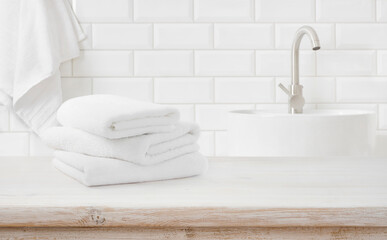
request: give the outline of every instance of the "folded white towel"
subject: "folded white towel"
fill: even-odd
[[[10,0],[0,1],[0,99],[0,103],[12,107],[24,122],[36,132],[55,123],[54,119],[56,111],[62,102],[60,74],[59,67],[61,63],[78,56],[80,52],[78,42],[85,37],[67,0],[36,0],[32,1]]]
[[[55,151],[54,166],[69,176],[82,183],[87,186],[92,186],[116,184],[141,182],[162,180],[189,177],[201,174],[207,169],[207,159],[198,152],[184,155],[158,164],[147,166],[142,166],[120,160],[105,158],[93,157],[77,153],[59,151]]]
[[[167,133],[149,134],[126,138],[116,139],[109,139],[94,135],[81,130],[65,127],[55,127],[47,129],[41,136],[42,140],[50,147],[61,150],[80,153],[93,156],[101,157],[114,158],[131,162],[142,165],[149,165],[154,164],[174,158],[179,156],[198,151],[198,146],[196,142],[199,136],[199,129],[196,124],[188,123],[178,123],[173,131]]]
[[[172,131],[179,118],[179,113],[177,109],[166,106],[158,105],[146,102],[135,101],[128,98],[112,95],[90,95],[71,99],[62,104],[57,113],[57,119],[64,127],[71,127],[83,130],[96,135],[111,139],[121,138],[151,133],[155,133],[168,132]]]

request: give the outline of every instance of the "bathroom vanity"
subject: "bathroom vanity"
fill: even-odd
[[[32,158],[2,157],[0,161],[0,239],[77,239],[81,238],[96,239],[339,239],[387,239],[387,163],[385,159],[347,158],[215,158],[210,160],[210,170],[204,175],[198,177],[167,181],[88,188],[67,177],[52,167],[50,158]]]

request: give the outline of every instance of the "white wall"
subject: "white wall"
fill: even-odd
[[[316,53],[310,50],[310,43],[305,39],[302,44],[301,63],[301,74],[306,100],[310,108],[364,108],[379,111],[379,131],[387,130],[387,0],[97,0],[73,0],[74,9],[88,37],[82,44],[82,57],[62,65],[63,85],[65,98],[95,93],[106,93],[122,95],[138,99],[176,106],[180,109],[184,120],[197,121],[203,130],[200,143],[204,153],[208,155],[223,155],[225,148],[225,112],[231,109],[255,108],[260,109],[277,107],[286,110],[286,97],[276,86],[280,81],[288,84],[290,73],[290,49],[294,33],[304,23],[315,28],[320,37],[322,49]],[[13,116],[0,107],[0,155],[46,155],[51,153]]]

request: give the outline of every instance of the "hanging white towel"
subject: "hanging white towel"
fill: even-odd
[[[132,100],[128,98],[114,95],[90,95],[70,99],[61,105],[57,113],[57,119],[63,126],[75,128],[83,130],[92,134],[111,139],[121,138],[153,133],[169,132],[173,130],[179,118],[179,113],[177,109],[166,106]]]
[[[13,109],[30,128],[37,132],[43,128],[50,126],[55,122],[55,113],[62,101],[60,76],[59,67],[61,63],[78,56],[79,52],[78,42],[85,37],[75,17],[67,0],[1,0],[0,6],[0,103],[8,106]]]
[[[114,159],[93,157],[77,153],[58,151],[54,151],[55,158],[53,161],[54,166],[67,175],[87,186],[92,186],[116,184],[130,183],[152,181],[189,177],[201,174],[206,171],[208,166],[207,159],[198,152],[184,155],[158,164],[147,166],[141,166],[128,162]]]
[[[158,163],[184,155],[190,153],[196,152],[199,148],[196,142],[199,136],[199,129],[196,124],[188,123],[178,123],[176,127],[173,131],[167,133],[149,134],[126,138],[116,139],[109,139],[97,136],[78,129],[63,127],[57,127],[49,128],[41,134],[41,138],[46,144],[52,148],[71,152],[75,152],[93,156],[102,157],[113,158],[127,161],[141,165],[150,165]]]

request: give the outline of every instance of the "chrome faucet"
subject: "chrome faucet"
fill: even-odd
[[[289,113],[292,114],[302,113],[304,104],[305,104],[305,100],[302,93],[303,86],[299,82],[299,50],[300,44],[302,39],[305,34],[308,36],[312,43],[313,48],[312,49],[316,51],[320,49],[320,43],[317,34],[314,29],[308,26],[303,26],[297,30],[294,41],[293,41],[291,58],[291,62],[292,76],[291,83],[288,90],[283,84],[280,83],[279,86],[288,96],[288,101]]]

